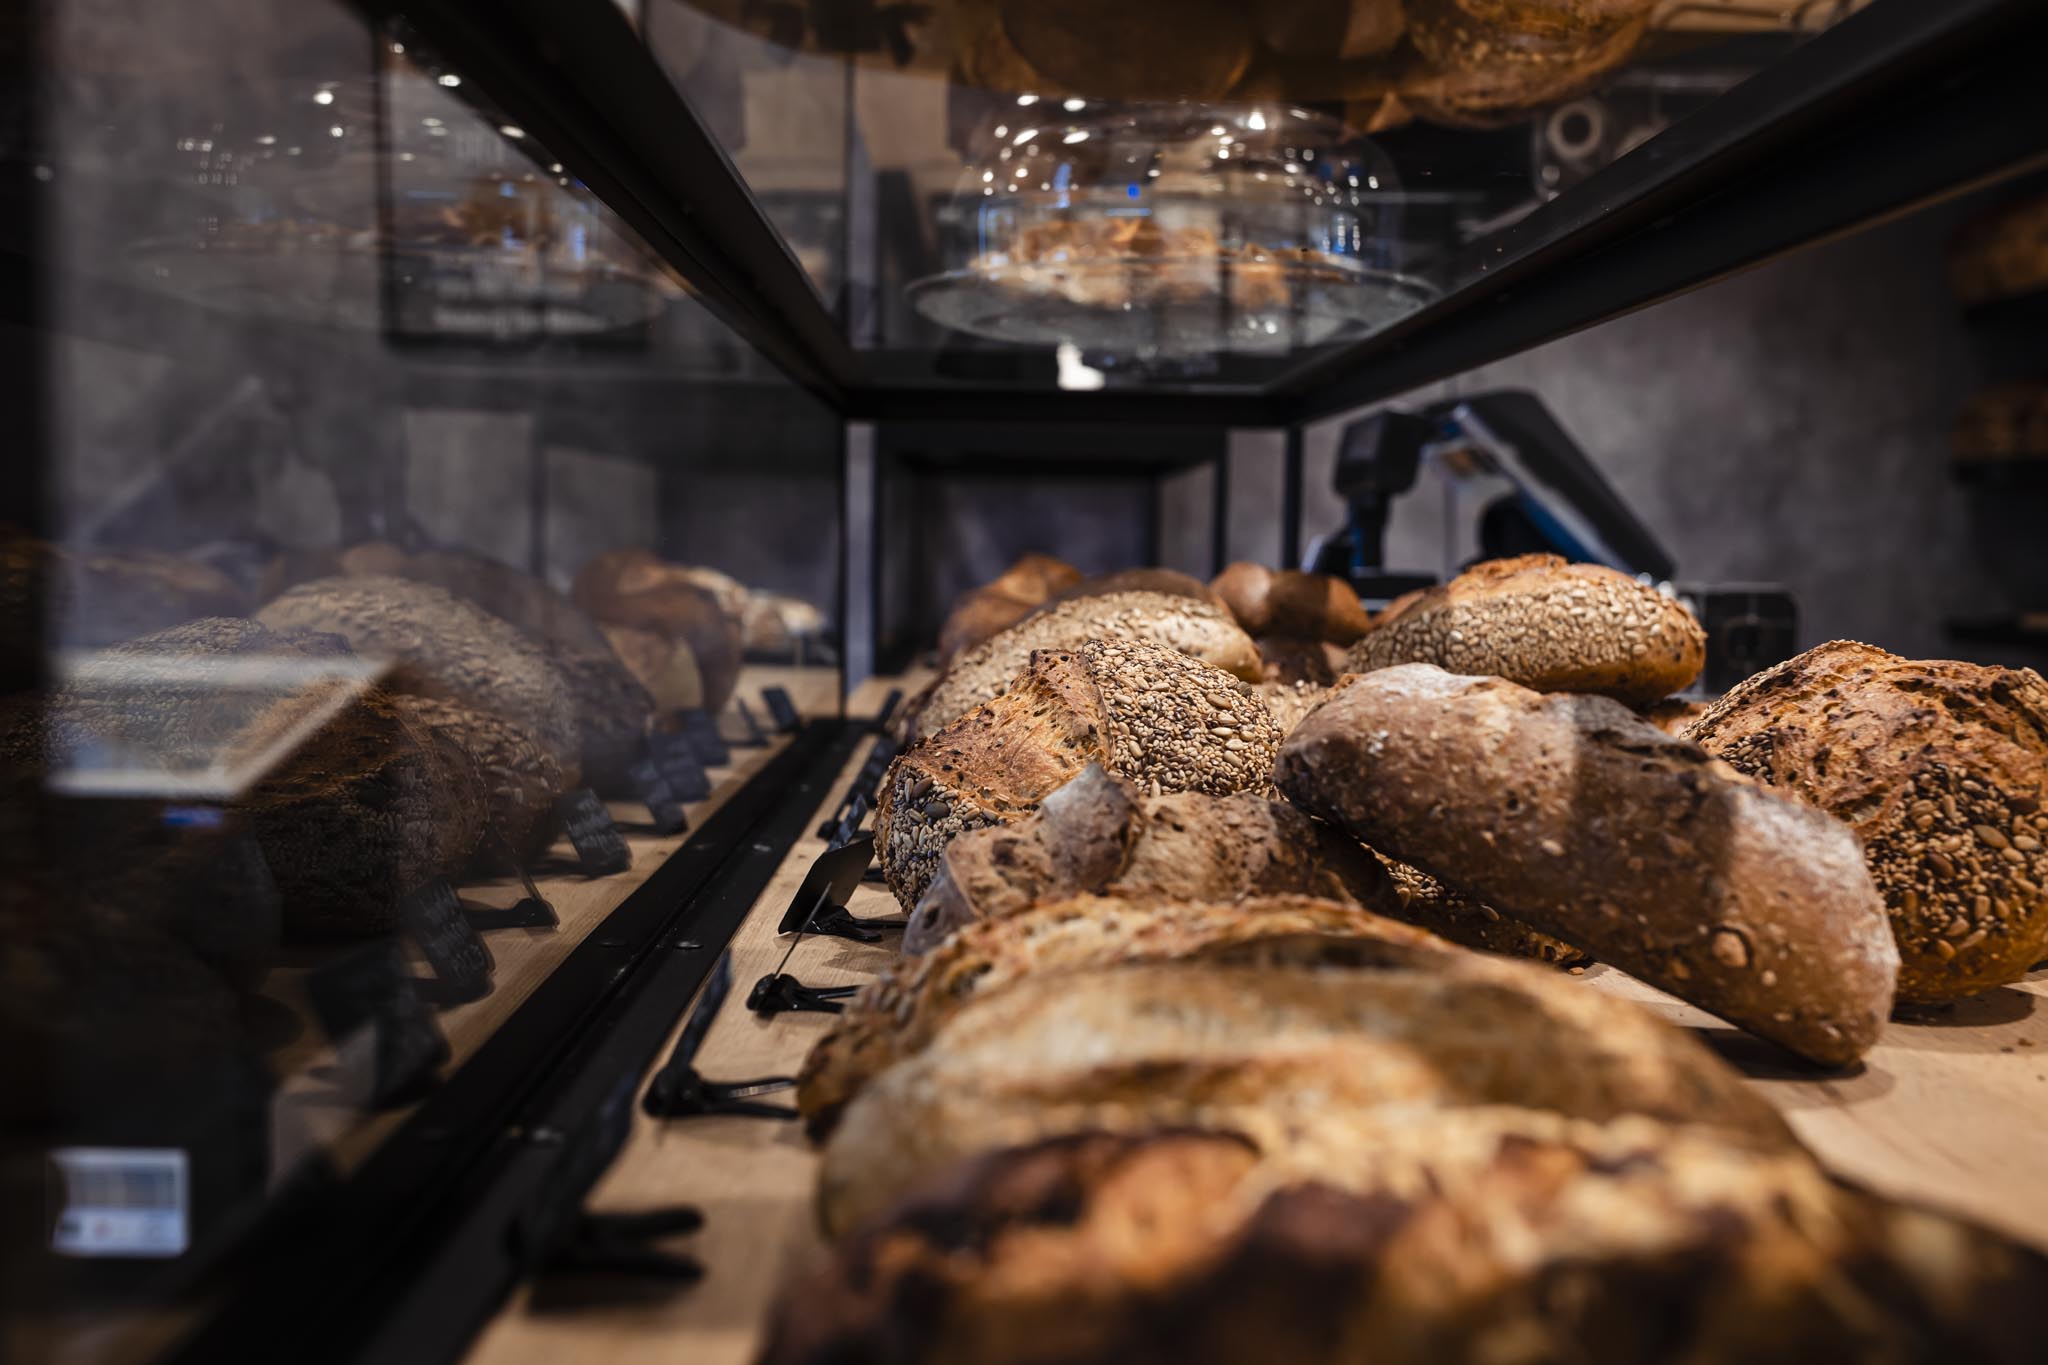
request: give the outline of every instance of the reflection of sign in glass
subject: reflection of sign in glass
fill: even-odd
[[[182,1149],[137,1149],[70,1147],[51,1151],[53,1195],[58,1211],[51,1237],[51,1248],[60,1255],[80,1257],[130,1257],[167,1258],[181,1255],[188,1247],[189,1162]]]

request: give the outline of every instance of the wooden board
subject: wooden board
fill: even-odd
[[[1587,988],[1615,992],[1699,1033],[1786,1114],[1801,1136],[1834,1172],[1884,1193],[1968,1215],[2048,1249],[2048,1181],[2040,1173],[2048,1111],[2048,971],[1922,1022],[1894,1022],[1865,1065],[1853,1073],[1820,1073],[1613,969],[1595,966],[1581,976]],[[696,1286],[629,1306],[544,1311],[522,1287],[480,1335],[469,1356],[470,1365],[638,1365],[685,1360],[694,1365],[745,1365],[754,1358],[767,1308],[791,1265],[823,1253],[811,1209],[817,1162],[795,1125],[726,1117],[660,1123],[637,1114],[634,1134],[590,1197],[594,1209],[627,1213],[687,1202],[705,1212],[705,1229],[672,1244],[704,1262],[708,1276]],[[794,1073],[831,1016],[790,1014],[766,1021],[745,1010],[742,997],[754,981],[777,966],[788,944],[775,935],[775,923],[824,842],[801,840],[734,940],[734,991],[699,1052],[698,1068],[712,1080]],[[872,947],[829,938],[800,941],[786,969],[808,985],[856,984],[868,979],[895,955],[894,934]],[[899,914],[886,889],[867,883],[851,907],[863,917]],[[823,804],[830,810],[866,754],[857,752]]]

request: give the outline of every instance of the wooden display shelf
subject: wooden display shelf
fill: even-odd
[[[1960,1213],[2048,1249],[2048,1181],[2040,1177],[2042,1137],[2048,1122],[2048,971],[1917,1022],[1894,1021],[1865,1064],[1853,1073],[1823,1073],[1611,968],[1596,966],[1582,974],[1586,987],[1620,994],[1699,1034],[1779,1108],[1828,1168],[1847,1179],[1896,1197]],[[627,1213],[687,1203],[703,1210],[705,1227],[671,1246],[702,1261],[707,1276],[695,1285],[621,1305],[564,1304],[523,1285],[477,1337],[468,1365],[637,1365],[686,1360],[695,1365],[745,1365],[754,1358],[769,1305],[790,1268],[824,1253],[812,1210],[818,1161],[795,1123],[719,1117],[660,1122],[636,1111],[633,1135],[588,1199],[593,1210]],[[780,963],[788,945],[775,924],[825,842],[809,835],[800,841],[732,941],[733,989],[696,1059],[710,1080],[794,1074],[833,1016],[819,1014],[752,1015],[743,1004],[749,986]],[[895,957],[896,934],[873,946],[826,937],[802,939],[784,969],[809,986],[864,983]],[[849,907],[864,918],[900,914],[886,888],[867,882]],[[864,745],[835,784],[822,808],[833,809],[865,756]],[[882,685],[848,705],[854,715],[880,699]]]

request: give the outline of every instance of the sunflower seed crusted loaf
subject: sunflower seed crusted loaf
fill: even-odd
[[[1165,646],[1254,682],[1262,675],[1257,649],[1222,608],[1198,600],[1151,591],[1123,591],[1054,603],[960,654],[933,687],[914,719],[913,737],[933,733],[1006,690],[1037,651],[1071,649],[1090,639],[1136,640]]]
[[[1889,1014],[1898,962],[1880,899],[1850,829],[1812,807],[1743,777],[1691,744],[1664,734],[1607,698],[1542,694],[1499,679],[1456,676],[1427,665],[1404,665],[1348,679],[1284,744],[1275,777],[1289,798],[1351,832],[1376,850],[1812,1060],[1844,1066],[1871,1047]]]
[[[1834,1184],[1802,1153],[1748,1148],[1638,1118],[1593,1124],[1525,1110],[1483,1108],[1431,1113],[1362,1141],[1264,1156],[1230,1131],[1084,1132],[1008,1149],[951,1167],[841,1245],[830,1265],[788,1287],[772,1318],[761,1365],[887,1360],[902,1365],[1126,1365],[1130,1362],[1423,1365],[1578,1362],[1588,1365],[1791,1365],[1806,1361],[2023,1362],[2038,1358],[2037,1304],[2048,1289],[2048,1261],[1994,1235]]]
[[[1343,1138],[1376,1124],[1400,1125],[1431,1109],[1501,1103],[1600,1120],[1631,1114],[1720,1129],[1739,1141],[1778,1145],[1792,1142],[1775,1110],[1700,1044],[1630,1005],[1533,966],[1460,951],[1315,935],[1244,946],[1243,961],[1133,964],[1025,977],[958,1010],[919,1052],[873,1077],[844,1109],[825,1151],[819,1198],[827,1227],[843,1231],[953,1161],[1007,1145],[1090,1128],[1220,1127],[1241,1133],[1261,1152],[1281,1152],[1306,1141]]]
[[[1524,957],[1565,968],[1591,961],[1584,951],[1460,894],[1416,868],[1385,857],[1380,858],[1396,892],[1398,907],[1389,912],[1397,919],[1420,926],[1463,946],[1509,956]]]
[[[2048,954],[2048,683],[2033,672],[1947,661],[1911,661],[1863,644],[1836,640],[1756,675],[1732,690],[1689,730],[1688,737],[1739,771],[1804,798],[1852,826],[1887,906],[1902,958],[1898,998],[1910,1002],[1945,1002],[2017,980]]]
[[[1266,705],[1283,734],[1291,733],[1329,693],[1330,687],[1313,683],[1263,682],[1255,686],[1256,694]]]
[[[1530,555],[1478,564],[1446,584],[1429,590],[1397,614],[1391,612],[1350,651],[1348,669],[1360,673],[1401,663],[1430,663],[1455,673],[1496,676],[1542,691],[1591,692],[1646,705],[1690,685],[1705,664],[1705,633],[1681,603],[1604,566],[1568,563],[1555,555]]]
[[[906,911],[913,910],[938,871],[940,854],[959,833],[1020,818],[1094,762],[1157,791],[1195,791],[1218,795],[1267,791],[1280,734],[1267,710],[1228,674],[1165,646],[1126,640],[1090,640],[1071,650],[1035,653],[1009,691],[900,754],[884,777],[876,822],[878,855],[889,885]]]
[[[1093,765],[1050,796],[1036,812],[1018,822],[967,832],[946,846],[938,876],[918,903],[904,937],[905,953],[923,953],[966,924],[1016,913],[1034,904],[1088,892],[1154,895],[1193,901],[1235,901],[1251,895],[1301,894],[1320,896],[1390,913],[1394,891],[1378,862],[1354,841],[1286,805],[1248,792],[1219,797],[1191,791],[1145,796],[1135,783]]]
[[[1239,901],[1204,903],[1156,895],[1122,893],[1051,900],[1002,918],[972,924],[922,956],[904,959],[862,990],[829,1032],[814,1046],[799,1077],[797,1099],[814,1139],[828,1134],[840,1111],[868,1081],[894,1063],[921,1052],[943,1025],[973,1001],[1025,978],[1127,963],[1211,959],[1245,948],[1287,939],[1348,939],[1361,951],[1395,964],[1451,949],[1433,936],[1343,902],[1296,896],[1261,896]]]

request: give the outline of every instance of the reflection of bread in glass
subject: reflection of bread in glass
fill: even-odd
[[[1264,47],[1283,56],[1315,60],[1350,59],[1383,53],[1398,44],[1407,26],[1401,0],[1262,0],[1254,8],[1258,36]]]
[[[1256,47],[1251,16],[1256,8],[1224,0],[1126,0],[1109,7],[1090,0],[999,0],[1002,32],[1029,66],[1058,83],[1083,95],[1114,99],[1215,99],[1227,93],[1248,67]]]
[[[1452,126],[1491,127],[1517,122],[1533,110],[1584,94],[1632,55],[1647,29],[1647,16],[1624,22],[1612,31],[1584,42],[1496,44],[1482,39],[1444,46],[1443,71],[1420,75],[1403,85],[1399,98],[1406,107],[1429,121]],[[1421,47],[1423,29],[1411,30]]]

